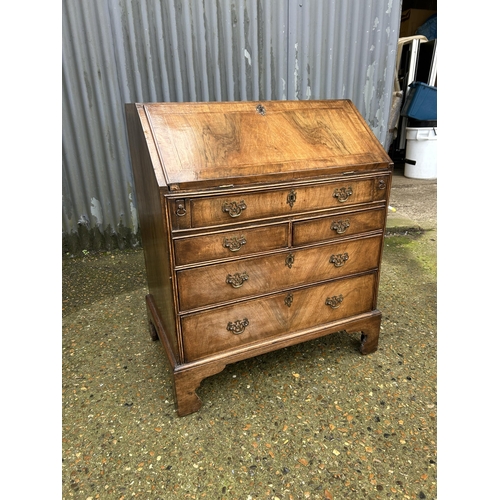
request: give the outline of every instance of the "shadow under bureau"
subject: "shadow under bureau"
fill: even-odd
[[[223,370],[228,364],[342,330],[360,333],[360,352],[367,355],[377,349],[382,314],[376,308],[382,248],[393,166],[391,160],[350,100],[326,100],[322,101],[290,101],[126,104],[127,127],[149,291],[146,301],[151,336],[162,343],[172,369],[177,412],[180,417],[197,411],[202,403],[195,392],[202,380]]]

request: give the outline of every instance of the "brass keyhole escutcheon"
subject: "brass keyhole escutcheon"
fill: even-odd
[[[288,293],[284,300],[284,302],[287,307],[291,307],[293,300],[293,295],[292,293]]]
[[[297,199],[297,195],[296,191],[292,189],[288,194],[287,199],[287,204],[292,208]]]
[[[294,256],[291,252],[290,254],[288,254],[285,260],[285,264],[287,267],[291,269],[293,265],[294,261]]]

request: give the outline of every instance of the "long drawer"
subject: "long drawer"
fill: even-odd
[[[215,196],[193,199],[183,207],[185,221],[190,220],[192,228],[208,227],[216,225],[291,215],[323,209],[329,209],[361,203],[384,200],[386,196],[388,176],[380,176],[370,179],[342,179],[331,183],[275,190],[256,193],[243,193],[236,195]]]
[[[263,298],[251,300],[235,305],[222,307],[204,312],[186,315],[181,318],[181,325],[186,361],[193,361],[217,353],[242,346],[265,339],[320,326],[342,318],[364,313],[372,309],[376,284],[376,275],[373,273],[353,278],[346,278],[308,288],[281,293]]]
[[[243,259],[179,271],[178,275],[180,311],[187,311],[200,307],[281,290],[281,289],[304,285],[377,268],[380,254],[381,234],[357,240],[344,241],[298,250],[291,249],[284,252],[278,252],[259,257]]]

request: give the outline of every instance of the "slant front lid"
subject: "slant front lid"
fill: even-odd
[[[170,189],[188,189],[216,187],[230,184],[239,185],[250,182],[278,182],[284,180],[308,178],[354,170],[358,171],[387,168],[391,160],[350,100],[326,100],[322,101],[286,101],[183,103],[158,103],[144,104],[145,115],[156,147],[151,153],[158,156]]]

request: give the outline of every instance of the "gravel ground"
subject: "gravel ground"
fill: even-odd
[[[242,499],[437,499],[437,434],[436,215],[436,181],[414,181],[395,174],[390,204],[397,210],[389,215],[378,304],[383,316],[379,351],[366,357],[358,354],[359,338],[340,333],[228,366],[224,371],[203,381],[198,392],[204,404],[199,412],[180,418],[175,414],[167,362],[160,344],[149,339],[144,298],[147,292],[142,250],[83,256],[63,261],[62,414],[62,499]]]

